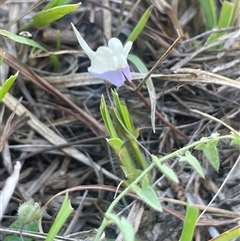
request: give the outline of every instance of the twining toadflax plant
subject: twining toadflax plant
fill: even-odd
[[[130,70],[129,66],[127,62],[127,57],[130,50],[133,42],[129,41],[123,46],[120,40],[116,38],[110,38],[108,42],[108,46],[100,46],[96,51],[96,52],[91,49],[81,35],[77,30],[73,24],[72,25],[73,29],[80,45],[85,53],[87,54],[91,61],[91,65],[87,70],[96,77],[106,80],[112,84],[118,87],[122,86],[126,80],[131,81],[131,77]]]

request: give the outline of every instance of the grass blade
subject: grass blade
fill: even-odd
[[[200,0],[200,5],[203,13],[205,24],[208,30],[210,30],[215,27],[216,27],[217,23],[217,17],[216,12],[217,14],[217,9],[216,9],[214,0]]]
[[[150,78],[148,78],[146,82],[146,84],[148,91],[150,99],[151,107],[151,123],[154,134],[155,132],[155,121],[156,103],[156,95],[155,90],[152,79]],[[148,70],[145,65],[140,58],[139,58],[135,55],[129,54],[128,57],[129,61],[131,61],[137,68],[141,73],[148,73]]]
[[[152,8],[154,7],[150,6],[144,13],[133,30],[129,36],[126,42],[130,41],[134,42],[138,37],[141,33],[145,26],[151,14]]]
[[[192,241],[193,236],[197,220],[199,214],[199,210],[197,208],[190,205],[188,205],[185,219],[183,229],[181,235],[180,241]]]

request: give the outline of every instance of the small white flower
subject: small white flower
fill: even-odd
[[[95,52],[91,49],[82,37],[73,24],[72,25],[73,29],[80,45],[85,53],[87,54],[91,61],[91,66],[87,69],[90,73],[99,78],[106,80],[112,84],[118,87],[123,86],[125,79],[131,81],[131,77],[130,70],[129,66],[127,62],[127,57],[130,50],[132,46],[132,42],[127,42],[124,47],[119,39],[115,38],[110,38],[108,42],[108,46],[102,46],[98,48]]]

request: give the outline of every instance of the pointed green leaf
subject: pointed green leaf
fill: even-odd
[[[151,14],[152,10],[153,7],[151,5],[144,13],[133,30],[129,36],[126,42],[130,41],[134,42],[138,37],[141,33],[146,25],[149,18]]]
[[[122,150],[124,142],[120,139],[118,138],[110,138],[112,139],[107,139],[107,143],[113,148],[117,155],[118,154],[119,156],[119,152]]]
[[[203,178],[205,178],[204,175],[201,165],[200,165],[198,160],[188,151],[186,151],[184,156],[181,156],[179,160],[181,162],[185,161],[186,162],[190,165],[191,165],[194,170]]]
[[[55,236],[56,236],[71,213],[72,213],[73,209],[70,202],[69,197],[67,192],[64,199],[64,200],[52,226],[51,225],[50,231],[49,231],[47,236],[46,241],[50,241],[54,240]]]
[[[162,208],[159,200],[157,196],[155,191],[154,190],[151,186],[148,186],[143,189],[139,187],[136,185],[132,185],[132,188],[133,190],[140,198],[143,201],[152,208],[156,210],[157,211],[162,211]]]
[[[124,116],[122,110],[122,104],[119,98],[118,94],[116,90],[112,90],[112,93],[114,105],[116,109],[115,109],[120,119],[123,123],[124,124],[125,124],[124,121]]]
[[[207,29],[209,29],[209,30],[215,27],[216,27],[217,21],[217,10],[215,5],[215,1],[213,0],[200,0],[200,5],[203,13],[205,25],[206,25]]]
[[[134,241],[134,231],[133,227],[129,221],[126,218],[122,217],[120,219],[117,215],[109,213],[108,215],[107,213],[107,218],[113,220],[114,222],[118,227],[122,233],[123,236],[125,241]]]
[[[108,144],[112,147],[118,157],[119,160],[121,164],[121,166],[123,170],[126,177],[133,172],[136,168],[134,162],[129,154],[128,150],[125,148],[124,143],[121,139],[117,138],[112,138],[108,140],[107,139]]]
[[[79,7],[81,3],[77,3],[79,4],[72,4],[59,6],[52,8],[44,10],[38,13],[34,16],[33,17],[33,21],[35,25],[39,27],[43,27],[57,20],[74,11]]]
[[[230,2],[226,1],[223,1],[221,10],[217,26],[219,28],[229,27],[231,23],[231,18],[233,10],[233,6]]]
[[[202,150],[205,156],[216,170],[218,171],[219,169],[220,164],[218,152],[217,145],[218,144],[218,140],[208,140],[210,141],[199,145],[195,147],[195,149],[200,150]]]
[[[123,116],[123,122],[125,125],[125,126],[130,133],[132,134],[134,131],[134,129],[133,124],[131,120],[130,115],[126,106],[122,104],[121,107],[122,112]]]
[[[192,241],[194,233],[195,227],[196,227],[197,219],[199,214],[199,210],[195,207],[191,205],[188,204],[187,206],[187,210],[184,223],[183,229],[181,234],[180,241]]]
[[[0,35],[2,35],[14,41],[15,42],[21,43],[22,44],[26,44],[26,45],[34,47],[41,50],[45,52],[49,52],[48,51],[47,49],[43,47],[35,41],[31,39],[21,36],[14,34],[6,30],[0,30]]]
[[[233,241],[240,237],[240,225],[239,225],[235,227],[222,233],[218,236],[208,241]]]
[[[15,75],[12,75],[4,82],[3,86],[0,87],[0,101],[2,101],[2,100],[13,84],[16,79],[18,75],[18,71]]]
[[[164,163],[162,164],[158,157],[154,155],[150,156],[152,157],[152,161],[157,165],[160,170],[167,178],[176,183],[179,183],[178,177],[177,176],[173,170],[172,171],[171,167]]]
[[[231,26],[232,18],[234,13],[233,12],[233,6],[230,2],[226,1],[223,1],[221,10],[217,25],[218,28],[222,28],[229,27]],[[222,33],[214,33],[208,38],[208,42],[212,42],[221,36],[225,34],[225,32],[220,32]]]
[[[48,52],[48,50],[40,45],[40,44],[33,40],[22,36],[16,35],[6,30],[0,30],[0,35],[2,35],[12,40],[12,41],[27,45],[41,50],[44,52]],[[50,55],[49,57],[51,60],[54,66],[54,70],[58,70],[57,69],[59,65],[58,57],[53,55]]]
[[[240,0],[235,0],[233,3],[233,9],[230,19],[230,26],[233,26],[235,23],[238,17],[240,10]]]
[[[230,144],[233,145],[240,145],[240,133],[238,134],[234,132],[232,133],[233,137],[233,138]]]
[[[111,118],[109,113],[108,108],[106,104],[104,96],[102,95],[101,99],[100,110],[104,123],[111,138],[118,138],[118,135],[115,129]]]
[[[44,8],[44,10],[47,9],[53,8],[59,6],[67,4],[71,2],[73,0],[53,0],[49,2]]]

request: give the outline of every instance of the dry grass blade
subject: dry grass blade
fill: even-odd
[[[23,105],[19,104],[16,109],[16,114],[19,115],[26,114],[30,119],[28,122],[29,126],[39,133],[41,135],[47,140],[51,143],[55,145],[64,144],[67,142],[59,136],[35,117],[32,113],[27,110]],[[91,167],[93,164],[91,160],[86,156],[73,147],[66,147],[61,149],[64,153],[68,155],[82,163]],[[6,106],[12,110],[14,110],[15,107],[17,103],[17,100],[12,96],[8,93],[3,100],[3,102]],[[118,180],[118,178],[108,171],[101,167],[97,164],[94,164],[97,169],[104,174],[110,178],[116,180]]]
[[[175,71],[176,75],[171,77],[176,80],[171,80],[174,81],[180,81],[191,82],[204,83],[208,83],[226,86],[234,87],[240,89],[240,82],[223,76],[198,69],[193,69],[183,68]],[[177,76],[179,75],[177,74],[183,74],[181,75]]]
[[[13,173],[11,175],[6,181],[6,182],[3,188],[0,193],[0,220],[1,222],[4,213],[6,209],[10,199],[18,182],[21,168],[21,163],[19,162],[17,162],[14,167]]]
[[[64,95],[57,89],[52,86],[46,81],[35,73],[26,65],[20,61],[20,60],[13,56],[8,53],[1,48],[0,49],[0,57],[3,57],[5,53],[5,56],[4,61],[10,65],[12,67],[17,70],[22,74],[29,79],[35,84],[40,87],[61,99],[65,102],[67,103],[76,110],[77,110],[80,115],[82,118],[77,117],[79,120],[84,122],[95,134],[100,131],[104,133],[105,132],[105,128],[100,123],[87,113],[80,108]]]
[[[16,110],[17,107],[21,101],[21,98],[17,103],[17,105],[13,110],[13,111],[9,117],[4,128],[3,129],[2,134],[1,132],[0,143],[0,152],[2,151],[4,144],[4,143],[7,138],[10,131],[10,128],[12,120],[15,114]]]

